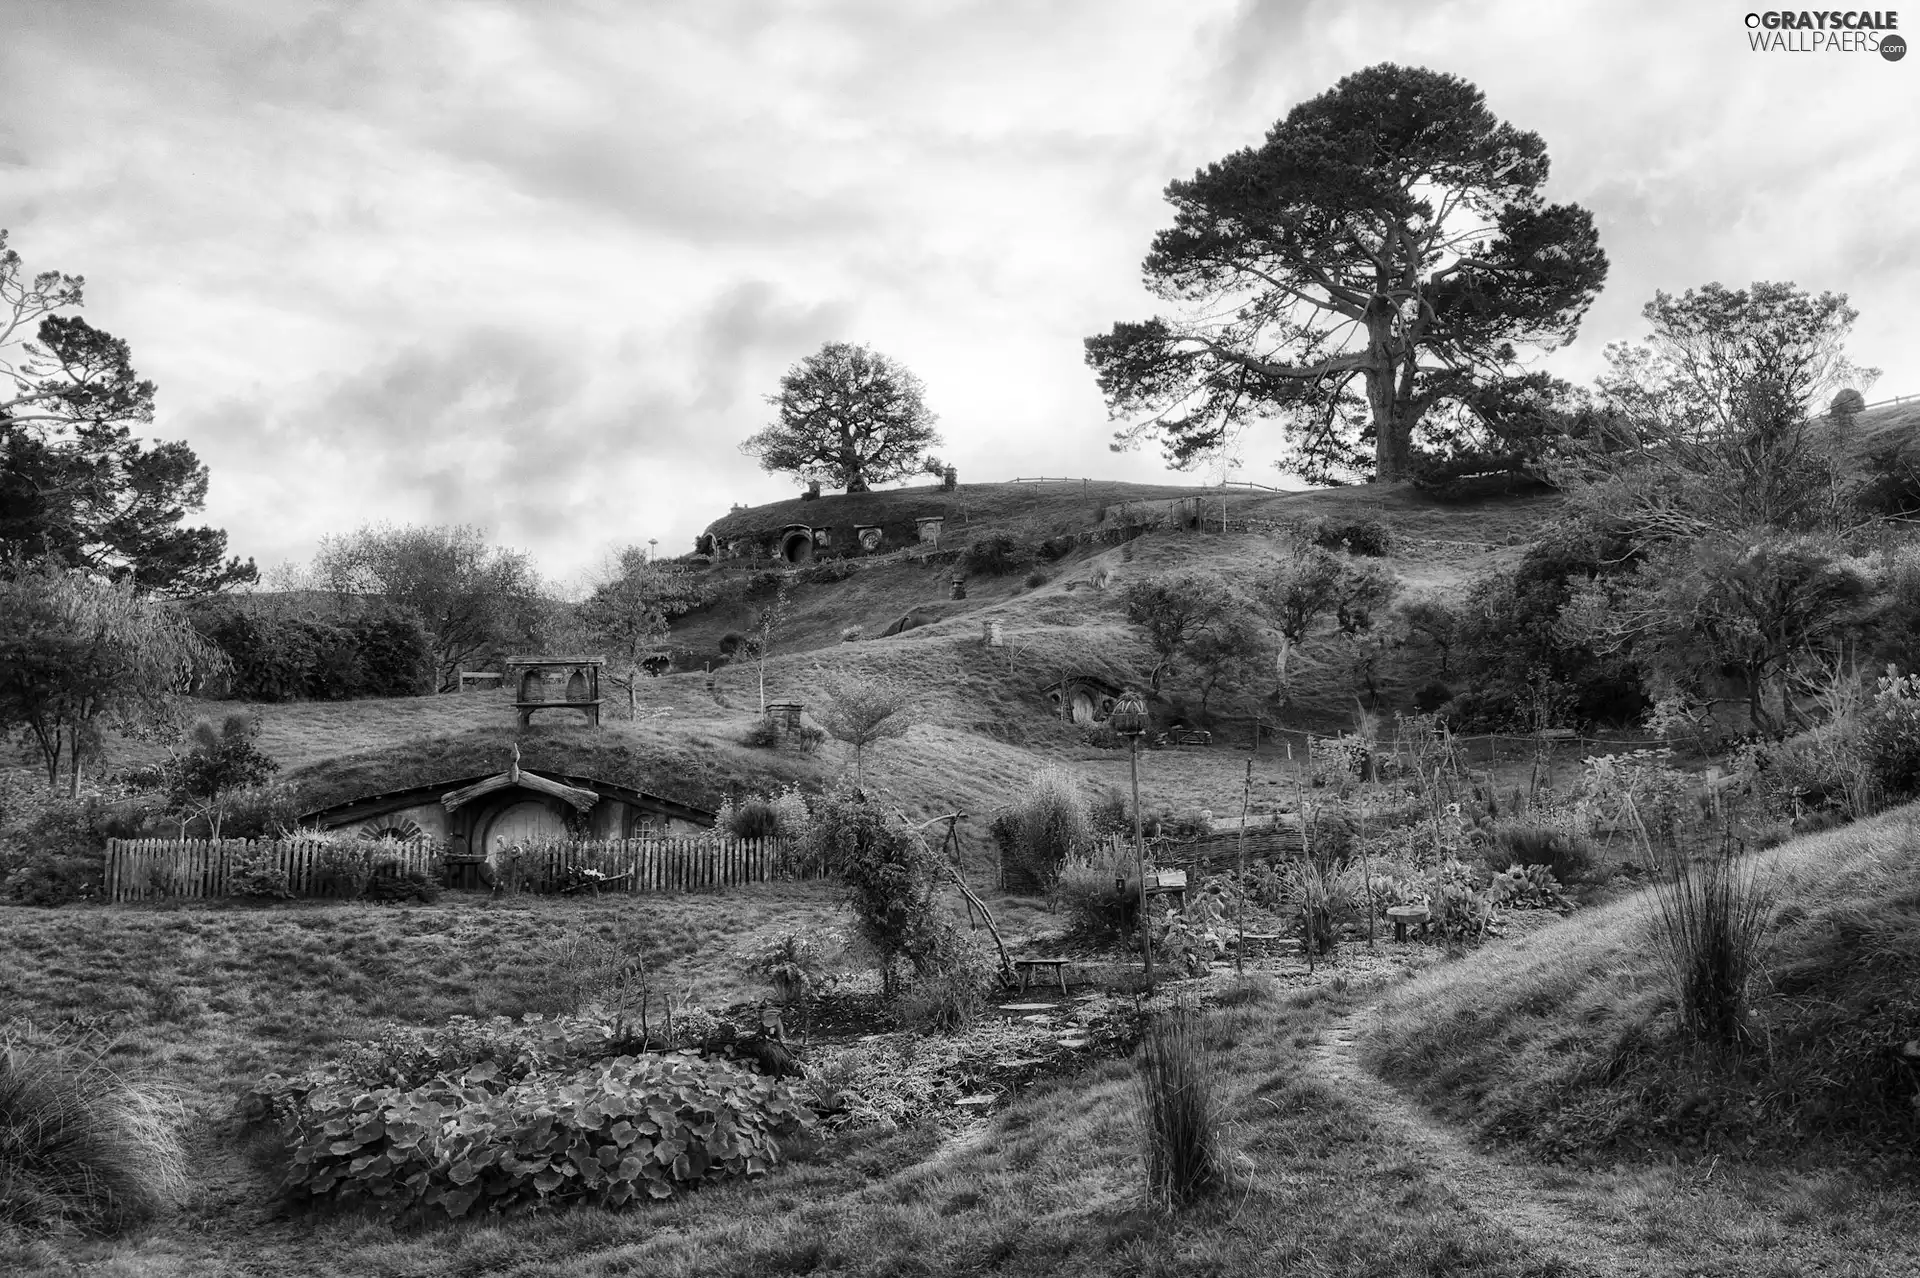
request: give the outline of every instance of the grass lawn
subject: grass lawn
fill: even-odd
[[[750,993],[739,966],[752,940],[794,920],[835,920],[831,887],[782,884],[712,896],[391,907],[315,904],[264,909],[160,907],[7,912],[0,959],[9,975],[0,1016],[108,1017],[121,1036],[121,1068],[172,1082],[188,1107],[198,1189],[186,1213],[138,1235],[4,1257],[19,1273],[76,1262],[96,1275],[195,1275],[768,1274],[1319,1274],[1442,1275],[1719,1274],[1912,1273],[1913,1200],[1840,1171],[1702,1165],[1543,1166],[1513,1147],[1482,1153],[1388,1088],[1328,1069],[1328,1043],[1383,999],[1410,1022],[1431,989],[1471,983],[1545,953],[1581,950],[1586,923],[1552,922],[1394,987],[1375,984],[1394,965],[1347,959],[1306,989],[1292,971],[1254,979],[1205,1017],[1231,1188],[1215,1201],[1178,1216],[1145,1206],[1130,1064],[1118,1060],[1037,1087],[985,1122],[856,1135],[808,1146],[768,1180],[723,1186],[651,1208],[408,1230],[356,1218],[278,1219],[270,1197],[271,1171],[231,1125],[232,1098],[259,1073],[309,1064],[385,1019],[426,1024],[453,1014],[553,1009],[567,994],[543,969],[547,946],[570,931],[637,920],[658,963],[711,1007]],[[1002,926],[1019,935],[1051,925],[1030,901],[999,900]]]

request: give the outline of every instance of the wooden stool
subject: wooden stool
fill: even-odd
[[[1430,914],[1428,908],[1417,906],[1393,906],[1386,911],[1394,926],[1396,943],[1406,942],[1406,929],[1409,924],[1418,924],[1420,928],[1420,936],[1423,941],[1428,938]]]
[[[1019,971],[1021,979],[1020,990],[1025,991],[1029,986],[1036,969],[1044,967],[1052,968],[1062,996],[1067,995],[1067,985],[1065,979],[1065,968],[1070,960],[1062,958],[1021,958],[1012,960],[1014,967]]]

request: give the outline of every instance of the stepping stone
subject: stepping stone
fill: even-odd
[[[1051,1003],[1011,1003],[998,1006],[999,1010],[1011,1012],[1037,1012],[1052,1011],[1058,1005]]]
[[[969,1108],[977,1108],[991,1105],[997,1097],[991,1094],[984,1094],[958,1098],[953,1103],[954,1107]]]
[[[1058,1040],[1060,1046],[1067,1049],[1076,1050],[1087,1047],[1091,1040],[1084,1037],[1071,1036],[1063,1037]]]

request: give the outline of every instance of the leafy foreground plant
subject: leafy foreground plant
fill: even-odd
[[[0,1047],[0,1227],[51,1229],[73,1227],[109,1233],[177,1207],[187,1187],[183,1153],[164,1103],[117,1076],[96,1058],[70,1048],[9,1043]]]
[[[780,1157],[780,1140],[812,1128],[816,1118],[784,1084],[721,1061],[671,1054],[620,1058],[573,1076],[529,1078],[492,1091],[498,1068],[490,1063],[410,1091],[386,1088],[366,1092],[326,1085],[288,1097],[281,1124],[291,1160],[284,1187],[295,1201],[372,1205],[384,1215],[507,1213],[583,1203],[608,1208],[655,1198],[732,1176],[765,1176]]]
[[[1135,1088],[1144,1125],[1144,1147],[1148,1195],[1154,1203],[1174,1208],[1189,1206],[1221,1187],[1224,1177],[1214,1129],[1215,1107],[1203,1041],[1192,1013],[1177,1011],[1158,1019],[1145,1035],[1137,1061]]]

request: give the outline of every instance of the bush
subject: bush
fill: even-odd
[[[789,736],[795,748],[802,754],[809,755],[815,753],[827,737],[826,729],[803,723],[791,730]]]
[[[782,1001],[791,1001],[805,997],[829,983],[828,957],[844,947],[844,939],[834,933],[808,928],[788,928],[763,944],[746,965],[747,974],[765,979]]]
[[[857,561],[845,556],[817,559],[808,567],[799,571],[796,575],[797,579],[808,583],[829,584],[848,580],[858,572]]]
[[[1698,864],[1688,856],[1676,856],[1655,883],[1654,939],[1671,976],[1682,1026],[1697,1039],[1721,1048],[1734,1048],[1748,1042],[1747,991],[1772,909],[1772,892],[1736,859],[1728,845]]]
[[[358,900],[365,892],[373,875],[376,845],[372,840],[336,838],[329,840],[319,853],[314,864],[314,895],[344,900]]]
[[[1346,549],[1357,555],[1382,558],[1391,552],[1392,538],[1390,530],[1377,519],[1364,519],[1344,523],[1329,521],[1323,521],[1311,536],[1315,544],[1327,549]]]
[[[99,1058],[69,1045],[33,1042],[31,1030],[20,1036],[10,1030],[0,1048],[0,1225],[35,1230],[73,1228],[110,1233],[168,1211],[181,1203],[187,1188],[184,1151],[174,1131],[171,1113],[158,1097],[116,1076]]]
[[[1878,679],[1874,699],[1862,716],[1860,746],[1876,780],[1888,798],[1896,800],[1920,796],[1920,675],[1901,675],[1890,665],[1885,675]]]
[[[1495,875],[1489,889],[1494,903],[1501,908],[1529,909],[1561,909],[1570,905],[1560,886],[1547,867],[1537,864],[1516,864]]]
[[[1030,589],[1035,589],[1047,584],[1050,578],[1046,572],[1036,569],[1028,574],[1024,580],[1024,585]]]
[[[1034,557],[1032,550],[1019,544],[1008,534],[993,534],[974,541],[967,549],[962,561],[966,568],[974,573],[993,576],[1006,575],[1025,569],[1032,564]]]
[[[744,732],[740,739],[741,744],[752,748],[769,749],[777,747],[780,742],[780,733],[777,727],[771,720],[762,719],[757,721]]]
[[[1225,1177],[1216,1139],[1212,1077],[1205,1055],[1205,1047],[1194,1013],[1182,1010],[1157,1016],[1143,1039],[1136,1064],[1135,1087],[1142,1124],[1148,1198],[1155,1203],[1173,1208],[1186,1207],[1222,1187]]]
[[[719,1060],[677,1054],[620,1058],[572,1076],[535,1076],[501,1086],[499,1068],[487,1062],[412,1090],[322,1084],[287,1096],[280,1129],[291,1156],[283,1189],[296,1201],[370,1206],[387,1216],[498,1214],[586,1204],[609,1208],[665,1198],[702,1184],[738,1176],[764,1176],[780,1158],[780,1140],[813,1126],[814,1118],[785,1084]]]
[[[1090,850],[1095,838],[1089,806],[1075,776],[1058,767],[1045,766],[1007,809],[1009,820],[1004,826],[996,819],[996,831],[1004,830],[1011,840],[1005,847],[1010,884],[1017,879],[1051,893],[1065,864]]]
[[[917,831],[889,817],[850,779],[844,777],[816,801],[803,855],[808,862],[841,876],[859,937],[870,946],[878,961],[884,994],[891,996],[900,991],[900,960],[908,961],[917,975],[925,975],[935,967],[950,922],[935,893],[945,874],[943,864]]]
[[[0,897],[25,905],[55,905],[101,898],[105,868],[104,843],[110,812],[96,795],[73,800],[18,780],[0,778]]]
[[[234,898],[257,900],[283,900],[292,898],[288,875],[281,856],[281,849],[273,842],[255,842],[234,850],[228,860],[227,895]]]
[[[1068,866],[1063,872],[1056,888],[1057,898],[1069,935],[1093,942],[1105,942],[1127,934],[1133,927],[1138,905],[1137,895],[1115,886],[1122,873],[1101,865],[1076,864]]]
[[[247,701],[340,700],[359,697],[416,695],[430,688],[433,663],[432,641],[416,613],[389,605],[370,609],[337,624],[312,619],[257,615],[228,606],[224,611],[204,611],[196,624],[230,661],[229,695]]]
[[[1434,714],[1455,698],[1453,690],[1444,683],[1436,680],[1428,682],[1416,690],[1413,696],[1413,701],[1416,711],[1421,714]]]
[[[916,978],[898,1001],[897,1012],[904,1025],[925,1031],[952,1034],[971,1026],[985,1008],[988,994],[995,988],[1000,974],[996,959],[967,933],[951,927],[944,929],[942,941],[926,975]]]
[[[1431,872],[1426,885],[1432,924],[1446,940],[1464,943],[1477,942],[1490,936],[1497,920],[1498,904],[1491,889],[1476,888],[1469,867],[1457,860],[1448,858]]]
[[[1489,868],[1499,871],[1514,865],[1543,867],[1562,885],[1589,881],[1594,875],[1596,859],[1590,844],[1578,835],[1552,826],[1522,821],[1508,821],[1497,824],[1494,840],[1484,855]]]
[[[402,872],[390,862],[385,867],[376,862],[363,894],[366,900],[378,903],[400,903],[410,901],[429,904],[438,899],[441,888],[423,872],[416,870]]]
[[[722,808],[723,822],[717,823],[736,839],[758,839],[774,836],[778,831],[778,815],[772,803],[764,798],[752,797],[736,806],[729,804]]]

